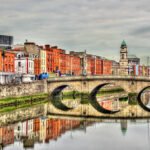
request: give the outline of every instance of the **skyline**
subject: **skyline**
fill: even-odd
[[[24,43],[26,39],[33,42],[41,44],[46,44],[55,45],[68,51],[82,51],[86,49],[88,53],[94,54],[106,57],[110,59],[119,59],[120,43],[121,45],[122,40],[125,40],[127,44],[129,54],[135,54],[139,57],[145,57],[149,55],[148,51],[150,47],[150,44],[148,38],[150,35],[150,26],[148,22],[150,19],[150,6],[148,5],[150,2],[147,0],[142,1],[136,0],[129,1],[111,0],[107,1],[101,0],[82,0],[82,2],[79,0],[46,0],[42,1],[36,0],[0,0],[1,3],[0,8],[1,19],[0,22],[0,33],[3,34],[13,35],[15,39],[15,44]]]

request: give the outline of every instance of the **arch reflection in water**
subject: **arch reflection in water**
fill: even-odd
[[[93,91],[92,90],[90,101],[93,107],[100,112],[110,114],[116,113],[120,111],[120,109],[124,108],[128,103],[128,94],[120,87],[116,86],[113,84],[106,84],[108,83],[97,86]]]
[[[60,86],[55,89],[54,90],[52,94],[51,101],[54,106],[59,109],[64,111],[68,111],[77,107],[80,103],[79,92],[71,87],[67,85],[63,85],[61,86]]]
[[[149,112],[150,112],[150,87],[147,87],[145,88],[139,93],[138,98],[138,102],[141,107],[145,110]]]

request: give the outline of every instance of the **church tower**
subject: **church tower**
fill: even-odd
[[[123,40],[121,44],[120,51],[120,62],[119,60],[120,68],[120,75],[128,75],[128,52],[126,42]]]

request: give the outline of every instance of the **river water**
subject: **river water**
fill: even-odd
[[[0,130],[0,136],[1,148],[3,147],[4,150],[22,150],[26,149],[43,150],[75,150],[80,149],[85,150],[83,149],[90,150],[150,150],[150,125],[149,120],[89,120],[73,118],[54,118],[51,116],[47,116],[45,117],[41,117],[16,123],[1,127]]]

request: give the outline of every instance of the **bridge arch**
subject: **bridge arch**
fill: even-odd
[[[150,86],[146,86],[148,87],[143,88],[139,93],[137,97],[138,104],[142,107],[145,111],[150,112],[150,108],[146,107],[142,101],[142,97],[141,99],[143,93],[146,89],[150,88]]]
[[[118,112],[121,110],[110,110],[106,109],[99,104],[96,97],[97,94],[100,89],[107,85],[111,84],[113,83],[106,82],[108,83],[103,83],[98,85],[91,91],[89,100],[92,106],[98,111],[102,113],[109,114],[113,114]]]
[[[70,85],[66,84],[61,84],[63,85],[60,85],[53,89],[52,93],[51,91],[50,99],[53,105],[57,108],[63,111],[68,111],[74,109],[74,107],[69,107],[65,105],[62,101],[63,97],[64,96],[59,94],[65,89],[65,88],[70,87],[73,91],[72,95],[75,100],[75,93],[76,95],[75,88]]]

